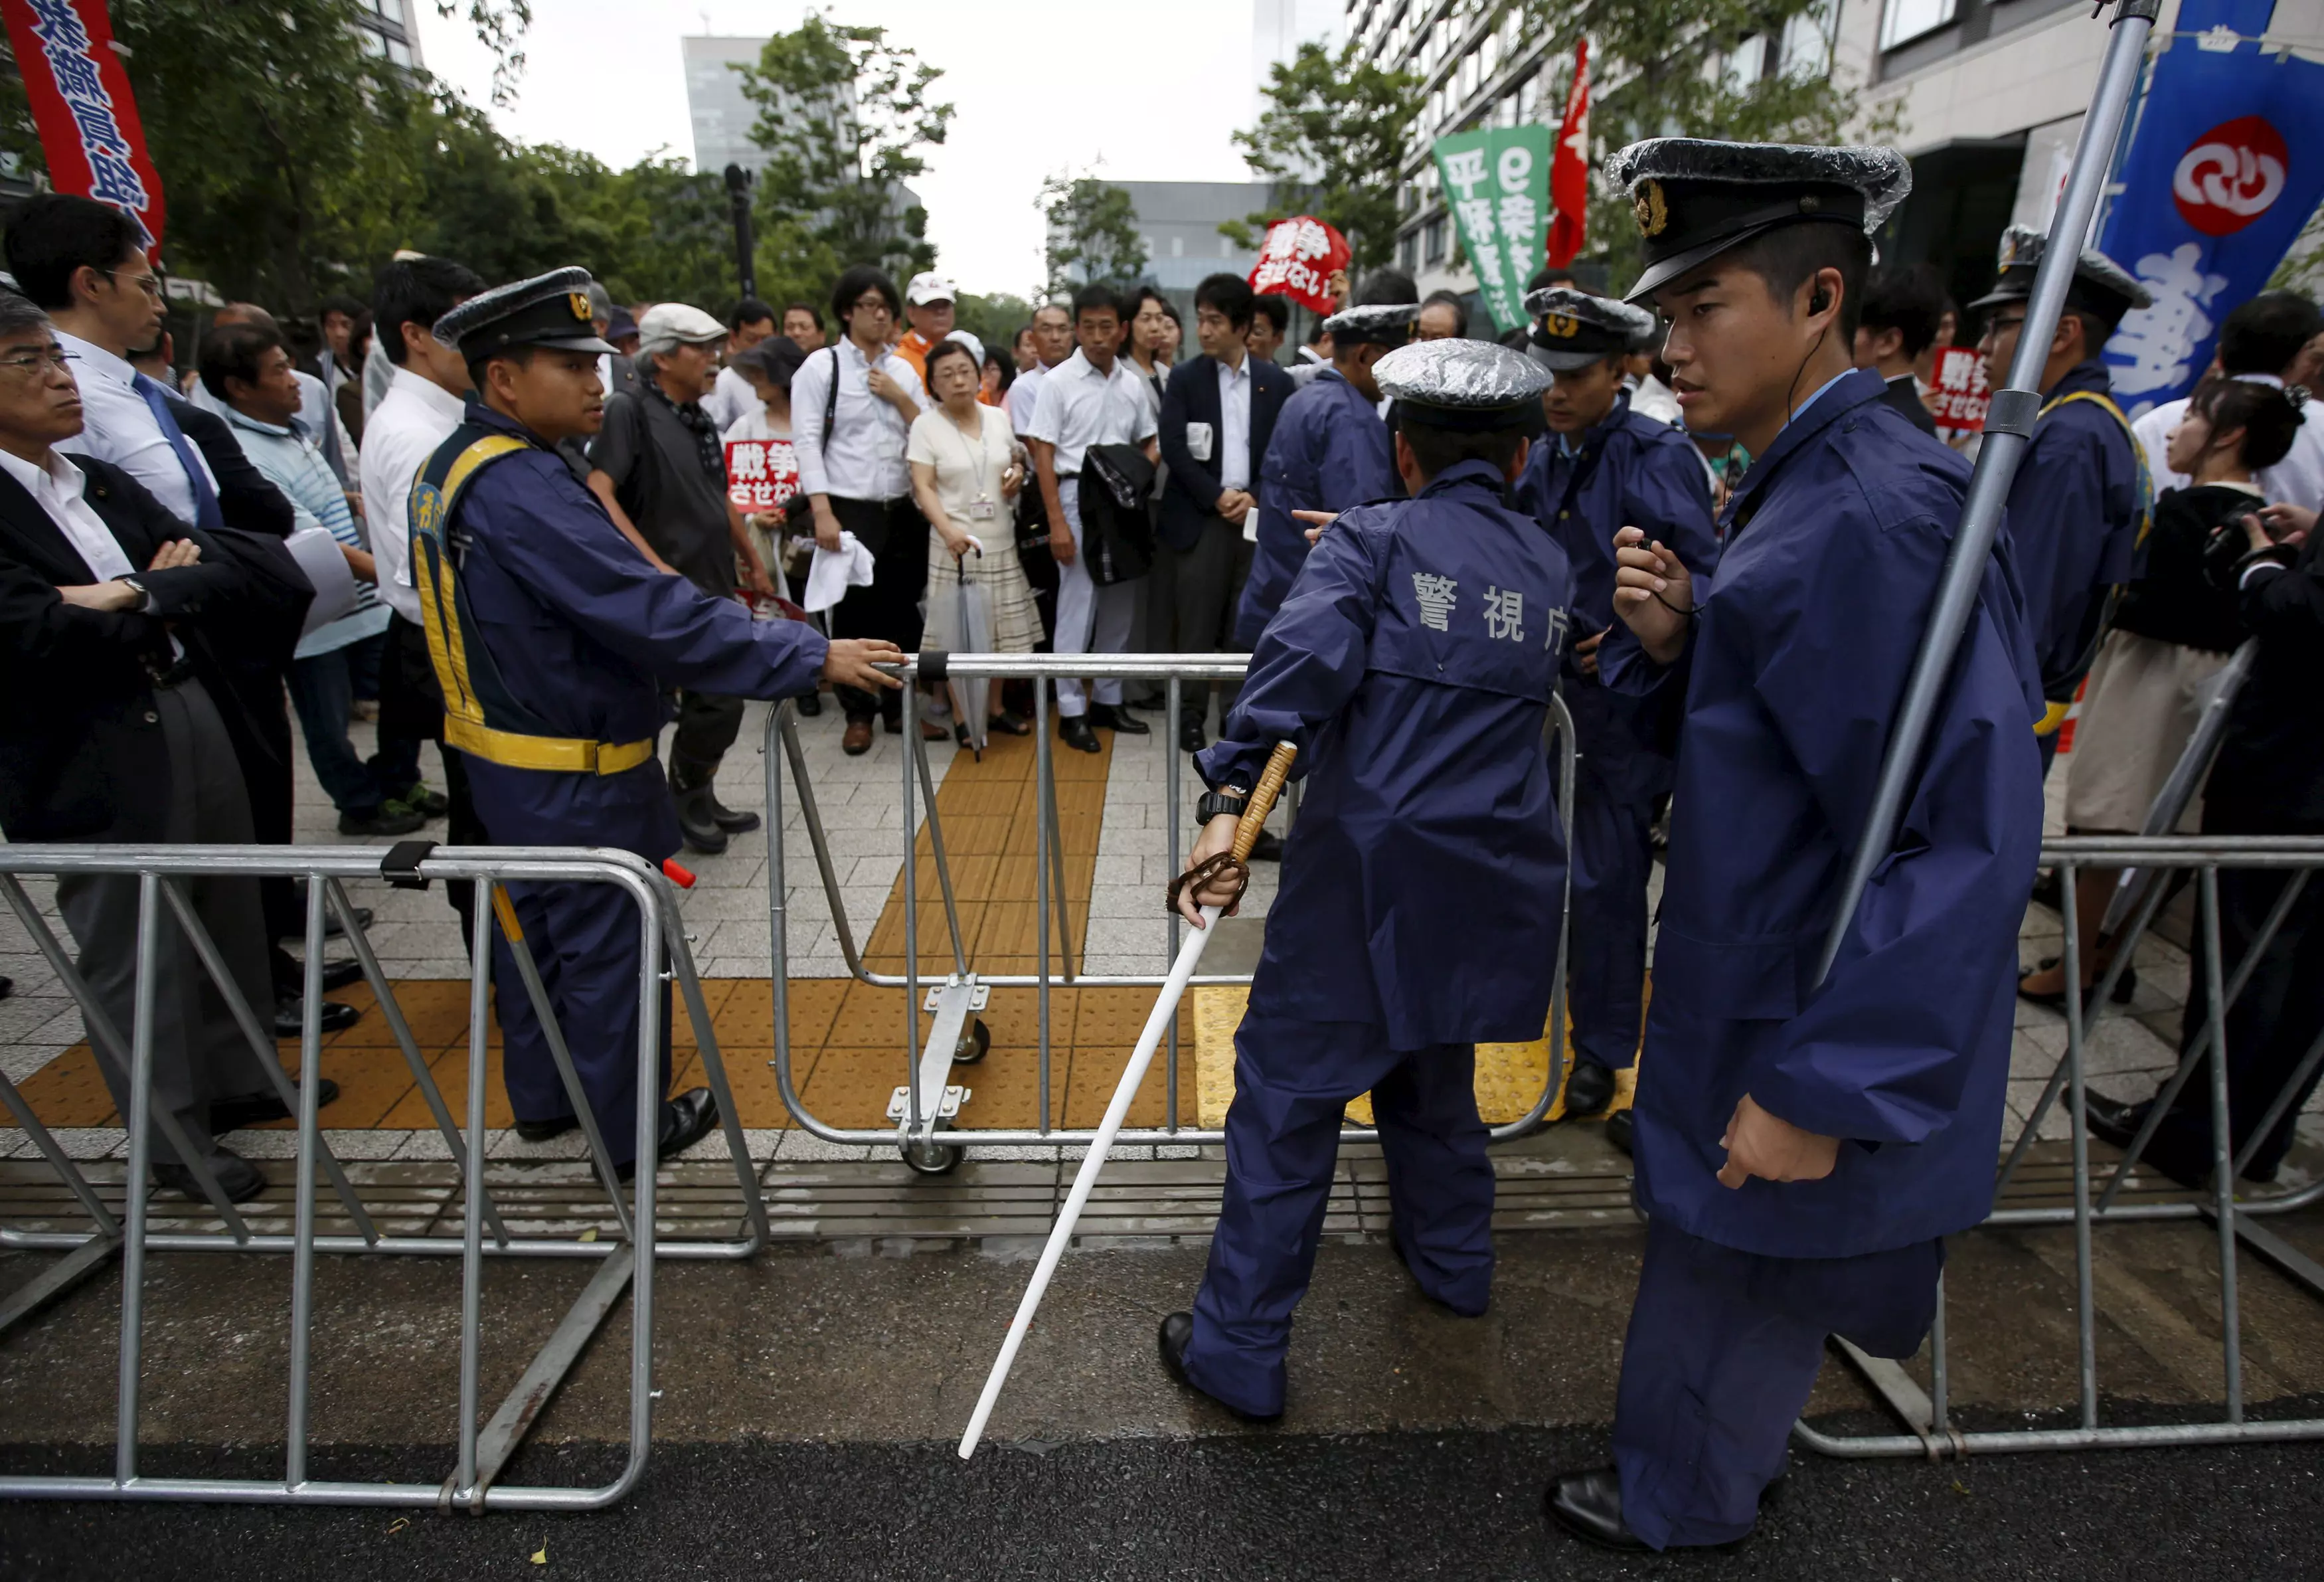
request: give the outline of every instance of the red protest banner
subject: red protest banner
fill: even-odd
[[[1972,348],[1950,347],[1939,349],[1934,370],[1935,402],[1929,410],[1939,428],[1966,432],[1982,431],[1990,398],[1981,356]]]
[[[1347,267],[1352,252],[1343,236],[1333,227],[1312,217],[1299,216],[1273,222],[1266,233],[1259,261],[1248,279],[1255,293],[1284,295],[1318,313],[1330,314],[1337,306],[1326,288],[1330,275]]]
[[[728,440],[724,447],[730,500],[745,513],[779,511],[798,493],[798,476],[792,443],[788,439]]]
[[[1586,237],[1586,214],[1590,173],[1588,42],[1585,37],[1578,44],[1572,86],[1553,159],[1550,189],[1554,213],[1546,234],[1546,263],[1553,268],[1564,268],[1581,250]]]
[[[161,180],[146,151],[140,120],[122,58],[114,47],[105,0],[0,0],[0,6],[55,190],[94,198],[132,214],[144,228],[149,252],[162,239],[164,212]]]

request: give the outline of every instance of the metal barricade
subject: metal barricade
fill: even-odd
[[[1999,1171],[1996,1195],[2008,1187],[2062,1089],[2070,1107],[2072,1205],[1995,1209],[1984,1225],[2003,1227],[2073,1226],[2077,1280],[2079,1411],[2075,1426],[1965,1432],[1951,1421],[1942,1281],[1930,1343],[1931,1387],[1925,1392],[1902,1365],[1839,1344],[1911,1434],[1858,1436],[1822,1433],[1801,1421],[1794,1436],[1805,1448],[1842,1457],[1928,1457],[2047,1449],[2077,1450],[2324,1439],[2324,1418],[2246,1419],[2240,1341],[2239,1243],[2314,1294],[2324,1298],[2324,1268],[2260,1222],[2324,1200],[2324,1180],[2282,1192],[2237,1198],[2236,1178],[2324,1060],[2324,1035],[2315,1041],[2239,1153],[2231,1147],[2226,1017],[2316,869],[2324,866],[2324,838],[2097,836],[2051,840],[2043,859],[2058,869],[2061,885],[2067,1049]],[[2100,1224],[2205,1219],[2217,1228],[2224,1402],[2219,1420],[2138,1425],[2100,1424],[2093,1234]],[[2095,1197],[2086,1113],[2084,1061],[2090,1033],[2169,892],[2163,874],[2191,874],[2198,889],[2195,950],[2200,953],[2206,985],[2204,1030],[2189,1045],[2128,1151]],[[2208,1068],[2213,1173],[2207,1194],[2179,1201],[2118,1204],[2116,1199],[2173,1100],[2199,1066]],[[2086,995],[2076,995],[2084,947],[2075,878],[2084,867],[2132,868],[2153,874],[2108,966]],[[2224,976],[2218,886],[2220,869],[2283,871],[2288,880],[2241,961]]]
[[[1094,1133],[1051,1126],[1051,923],[1055,921],[1061,982],[1076,986],[1157,986],[1166,974],[1077,974],[1072,953],[1062,837],[1057,817],[1047,687],[1057,677],[1164,680],[1167,857],[1173,872],[1179,866],[1183,771],[1177,744],[1185,680],[1241,680],[1248,662],[1244,655],[929,653],[896,667],[904,686],[902,791],[904,971],[899,976],[869,970],[853,937],[789,703],[770,711],[764,751],[767,817],[772,831],[768,865],[775,1069],[781,1100],[798,1126],[832,1143],[897,1147],[907,1164],[925,1174],[950,1170],[968,1145],[1084,1144]],[[984,975],[973,970],[963,939],[931,775],[919,731],[916,680],[1033,679],[1035,685],[1037,972]],[[904,1079],[891,1108],[892,1129],[843,1128],[815,1116],[801,1100],[792,1067],[788,1013],[788,893],[782,819],[787,759],[844,959],[856,982],[904,991]],[[952,1066],[982,1059],[990,1040],[975,1016],[993,986],[1035,987],[1038,995],[1038,1127],[954,1130],[961,1090],[950,1081]],[[945,911],[954,970],[923,994],[918,947],[918,807],[924,795],[931,854]],[[1525,1115],[1491,1132],[1494,1141],[1511,1141],[1538,1129],[1563,1085],[1566,946],[1572,887],[1569,865],[1554,976],[1551,1054],[1545,1089]],[[1179,1042],[1174,1022],[1165,1046],[1165,1124],[1120,1133],[1120,1144],[1221,1143],[1224,1132],[1183,1124],[1179,1114]],[[1554,696],[1543,741],[1558,744],[1557,808],[1572,808],[1577,759],[1571,715]],[[1157,921],[1157,941],[1169,959],[1177,954],[1182,920],[1173,913]],[[1192,985],[1249,985],[1250,974],[1197,974]],[[1345,1141],[1376,1141],[1374,1130],[1348,1128]],[[920,1016],[933,1017],[923,1042]]]
[[[114,1476],[0,1476],[0,1496],[343,1504],[484,1510],[604,1508],[630,1493],[645,1468],[652,1418],[653,1267],[656,1258],[751,1258],[768,1238],[766,1214],[669,879],[630,853],[597,848],[436,848],[399,882],[473,881],[475,917],[495,919],[545,1034],[619,1227],[615,1238],[512,1236],[485,1180],[487,1056],[493,926],[472,930],[465,1132],[446,1104],[344,888],[346,879],[386,877],[378,848],[273,847],[0,846],[0,893],[78,1005],[94,1050],[130,1077],[124,1210],[117,1217],[3,1074],[0,1098],[69,1189],[94,1226],[86,1234],[0,1228],[0,1246],[61,1252],[65,1257],[0,1302],[0,1331],[73,1287],[118,1254],[124,1275]],[[577,1077],[505,884],[611,884],[637,901],[640,927],[640,1095],[659,1093],[665,978],[683,995],[735,1166],[748,1233],[733,1239],[657,1244],[655,1169],[637,1169],[628,1201]],[[463,1260],[456,1466],[442,1484],[333,1482],[309,1476],[315,1263],[320,1253],[460,1256]],[[292,1266],[285,1469],[278,1480],[146,1476],[138,1468],[144,1263],[149,1251],[289,1253]],[[319,1012],[327,911],[337,917],[462,1179],[464,1225],[460,1237],[383,1235],[323,1136],[318,1118]],[[164,911],[189,943],[298,1125],[296,1198],[290,1235],[256,1234],[152,1092],[155,983]],[[307,879],[305,1016],[299,1080],[284,1074],[272,1033],[240,991],[180,881],[220,875]],[[632,1305],[628,1462],[614,1482],[599,1487],[500,1485],[499,1473],[627,1288]],[[19,875],[70,874],[134,877],[140,887],[134,1020],[125,1041],[25,891]],[[480,1424],[483,1263],[485,1255],[595,1260],[600,1266],[498,1411]],[[189,1170],[222,1227],[215,1231],[148,1233],[147,1189],[152,1127]],[[356,1234],[317,1234],[318,1167]],[[654,1160],[660,1106],[639,1103],[635,1158]]]

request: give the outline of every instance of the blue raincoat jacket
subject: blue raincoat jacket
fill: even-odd
[[[2026,619],[2046,697],[2068,702],[2094,655],[2109,587],[2135,579],[2144,560],[2138,538],[2145,510],[2137,450],[2132,432],[2103,402],[2080,397],[2109,394],[2111,382],[2100,361],[2077,365],[2043,395],[2044,414],[2037,421],[2008,495],[2007,524],[2024,596]]]
[[[1283,602],[1309,551],[1305,524],[1290,517],[1293,510],[1342,511],[1401,493],[1389,430],[1371,403],[1333,369],[1325,368],[1285,402],[1262,461],[1254,555],[1237,614],[1234,638],[1237,648],[1250,650]]]

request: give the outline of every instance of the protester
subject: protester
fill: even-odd
[[[298,365],[290,335],[270,310],[254,303],[235,301],[221,306],[212,319],[214,329],[252,325],[276,333],[294,356],[293,376],[302,394],[300,415],[342,487],[353,488],[359,486],[359,456],[353,440],[338,422],[330,392],[322,378]],[[224,405],[198,384],[187,395],[192,403],[224,418]]]
[[[244,453],[291,503],[300,528],[323,527],[337,541],[358,586],[353,610],[300,639],[289,674],[290,694],[299,715],[309,763],[337,810],[340,834],[368,837],[402,836],[422,827],[426,816],[401,800],[414,782],[397,753],[364,760],[348,737],[356,672],[377,670],[392,611],[377,599],[375,562],[363,544],[346,500],[304,430],[288,352],[276,333],[253,326],[214,330],[202,349],[201,375],[211,394],[222,402]]]
[[[924,272],[913,276],[907,288],[906,314],[910,328],[896,346],[897,354],[911,365],[917,377],[923,374],[927,351],[953,334],[955,322],[955,290],[948,279],[936,272]]]
[[[738,355],[732,364],[752,384],[757,403],[724,432],[731,498],[742,511],[759,555],[780,593],[790,594],[807,568],[789,564],[783,534],[788,523],[788,505],[798,491],[798,474],[791,425],[790,383],[807,355],[790,338],[777,335]],[[819,697],[808,693],[795,700],[802,716],[820,714]]]
[[[1142,283],[1125,296],[1126,321],[1121,356],[1136,377],[1139,395],[1147,404],[1148,423],[1157,425],[1172,365],[1167,348],[1175,342],[1173,310],[1157,288]],[[1148,528],[1153,542],[1151,563],[1140,581],[1139,597],[1124,651],[1141,652],[1168,651],[1176,624],[1176,552],[1170,542]],[[1158,680],[1143,678],[1124,682],[1124,703],[1132,708],[1156,711],[1167,708],[1167,689]],[[1148,518],[1157,518],[1167,483],[1167,460],[1157,467],[1149,504]]]
[[[1468,317],[1466,304],[1459,294],[1447,290],[1439,290],[1424,298],[1412,338],[1418,341],[1465,338],[1468,331]]]
[[[1625,362],[1624,387],[1628,391],[1632,412],[1667,426],[1683,427],[1683,412],[1676,397],[1658,370],[1657,355],[1665,335],[1658,323],[1642,329],[1631,341]]]
[[[956,601],[964,573],[982,587],[989,604],[991,650],[998,652],[1031,653],[1043,635],[1034,600],[1017,554],[1011,506],[1026,477],[1006,415],[976,400],[976,358],[967,347],[954,339],[929,347],[926,365],[936,405],[918,415],[906,446],[918,503],[931,526],[927,604],[931,615]],[[1001,687],[990,689],[990,726],[1010,735],[1029,735],[1031,724],[1003,706]],[[969,738],[967,721],[955,722],[955,734],[964,745]]]
[[[364,420],[362,381],[358,375],[347,374],[339,378],[333,393],[333,405],[343,429],[360,449]],[[349,337],[347,367],[360,370],[367,362],[374,338],[373,317],[366,306],[357,311]]]
[[[269,569],[279,563],[237,548],[230,529],[189,525],[162,505],[124,467],[57,448],[80,432],[84,415],[70,353],[32,301],[0,292],[0,576],[9,591],[0,602],[0,828],[9,841],[149,845],[252,842],[251,801],[215,689],[225,689],[218,636],[252,624],[297,626],[312,590]],[[264,1189],[264,1177],[214,1138],[288,1113],[183,931],[161,919],[154,932],[150,1015],[139,1018],[140,882],[134,874],[64,874],[56,882],[56,903],[78,948],[78,968],[120,1038],[149,1039],[153,1104],[172,1117],[227,1199],[243,1202]],[[10,271],[27,291],[69,301],[88,329],[127,319],[143,290],[112,233],[69,199],[19,245],[16,226],[8,235]],[[180,883],[238,991],[254,1007],[272,1000],[266,927],[256,881],[220,874]],[[189,1198],[199,1190],[189,1161],[178,1158],[157,1123],[148,1140],[155,1179]],[[119,1114],[133,1114],[125,1049],[97,1040],[97,1062]],[[129,280],[108,287],[86,277],[116,265]],[[336,1099],[337,1085],[319,1081],[320,1102]],[[95,248],[107,264],[70,262]]]
[[[712,391],[701,400],[702,408],[721,432],[757,405],[757,398],[748,381],[732,365],[736,356],[776,334],[774,310],[754,297],[742,297],[726,313],[724,365],[717,368]]]
[[[1038,335],[1034,325],[1028,322],[1018,330],[1010,343],[1015,372],[1019,375],[1023,375],[1040,365],[1040,358],[1038,344]]]
[[[850,587],[830,617],[835,637],[885,640],[908,651],[918,648],[921,629],[920,601],[927,579],[928,524],[914,503],[904,454],[908,430],[926,403],[925,392],[910,364],[890,349],[889,340],[901,305],[894,282],[877,268],[860,264],[843,273],[834,286],[831,306],[845,334],[833,346],[807,358],[792,381],[792,415],[801,487],[809,496],[818,547],[837,553],[845,532],[873,556],[873,583]],[[900,695],[890,690],[878,697],[858,686],[834,686],[846,717],[843,749],[856,756],[870,750],[875,714],[891,734],[902,731]],[[941,726],[923,719],[922,735],[938,740],[945,734]]]
[[[1126,317],[1121,354],[1142,387],[1139,393],[1157,414],[1171,367],[1164,350],[1168,336],[1167,302],[1157,287],[1143,283],[1126,293],[1122,301]]]
[[[2310,346],[2324,346],[2324,315],[2310,299],[2292,291],[2265,291],[2232,309],[2221,322],[2213,369],[2224,376],[2281,388],[2292,384],[2317,390],[2319,371],[2302,366]],[[2288,503],[2311,510],[2324,504],[2324,402],[2312,402],[2301,408],[2302,422],[2285,458],[2255,474],[2254,483],[2270,503]],[[2190,480],[2160,462],[2190,402],[2184,398],[2160,404],[2133,425],[2154,476],[2155,489],[2185,488]]]
[[[1073,318],[1065,306],[1050,302],[1036,309],[1030,327],[1037,359],[1032,366],[1021,369],[1010,392],[1008,409],[1015,433],[1021,439],[1028,434],[1043,379],[1074,353]]]
[[[1158,536],[1175,556],[1176,652],[1231,652],[1233,645],[1236,613],[1251,566],[1261,470],[1278,416],[1293,388],[1286,371],[1250,353],[1248,338],[1254,316],[1254,296],[1242,276],[1224,272],[1206,277],[1194,290],[1196,336],[1203,353],[1174,368],[1158,419],[1158,444],[1168,469]],[[1203,751],[1212,693],[1218,693],[1222,727],[1240,693],[1235,683],[1183,682],[1178,746],[1188,753]]]
[[[641,322],[641,355],[650,368],[638,395],[614,396],[603,408],[602,426],[589,446],[588,488],[653,564],[669,568],[713,597],[734,597],[740,561],[742,587],[769,597],[775,591],[750,530],[730,497],[721,438],[705,406],[706,391],[718,373],[717,347],[735,332],[696,308],[675,302],[657,304]],[[715,779],[724,757],[738,735],[745,708],[741,697],[680,689],[668,777],[687,847],[707,856],[725,851],[731,836],[761,828],[760,814],[729,808],[716,799]],[[771,334],[771,313],[760,319]]]
[[[2153,301],[2147,288],[2102,253],[2086,248],[2080,254],[2039,379],[2043,403],[2008,494],[2006,520],[2048,709],[2037,726],[2045,770],[2056,752],[2059,728],[2096,655],[2109,590],[2134,576],[2152,499],[2147,463],[2126,418],[2111,398],[2111,382],[2099,351],[2125,315]],[[1988,383],[1997,390],[2006,383],[2046,238],[2024,227],[2012,227],[2004,237],[1996,287],[1969,308],[1987,314],[1979,344]]]
[[[819,308],[806,301],[795,301],[787,305],[783,310],[781,333],[795,342],[802,351],[820,350],[826,342]]]
[[[1868,283],[1853,348],[1854,365],[1878,373],[1886,383],[1885,399],[1923,432],[1934,437],[1937,426],[1923,402],[1914,368],[1935,340],[1947,304],[1942,284],[1932,265],[1918,264],[1879,269]]]
[[[1276,362],[1287,337],[1290,324],[1290,305],[1281,297],[1261,294],[1254,299],[1252,322],[1247,343],[1251,355],[1264,362]]]
[[[1049,550],[1059,567],[1060,584],[1052,647],[1055,653],[1126,652],[1140,591],[1136,578],[1098,586],[1084,553],[1081,472],[1090,447],[1129,444],[1156,458],[1155,428],[1131,365],[1117,355],[1122,330],[1121,301],[1109,286],[1089,285],[1074,293],[1073,317],[1078,350],[1042,379],[1038,402],[1027,434],[1049,524]],[[1120,680],[1099,680],[1091,689],[1076,679],[1058,680],[1059,736],[1069,745],[1091,754],[1101,750],[1093,725],[1128,735],[1147,735],[1151,728],[1128,713]]]
[[[1011,357],[1004,356],[997,347],[984,350],[980,375],[979,402],[986,406],[1005,409],[1007,390],[1016,375],[1017,366]]]

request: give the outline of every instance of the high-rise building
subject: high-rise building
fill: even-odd
[[[759,116],[759,107],[744,96],[736,65],[757,65],[767,38],[687,35],[681,37],[681,53],[693,137],[696,170],[719,173],[731,162],[754,171],[765,162],[767,153],[752,143],[749,134]]]
[[[1265,106],[1260,95],[1274,65],[1292,61],[1302,43],[1317,41],[1335,50],[1342,41],[1342,0],[1254,0],[1251,51],[1252,103],[1249,119],[1254,123]]]
[[[354,21],[358,35],[366,51],[408,70],[417,71],[424,68],[416,21],[410,9],[419,0],[358,0]]]

